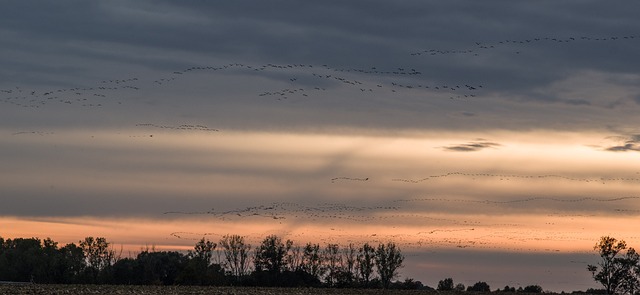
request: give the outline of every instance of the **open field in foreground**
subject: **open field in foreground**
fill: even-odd
[[[381,294],[398,295],[423,294],[434,294],[436,293],[424,290],[391,290],[369,289],[337,289],[315,288],[267,288],[263,287],[259,288],[245,287],[211,287],[189,286],[125,286],[103,285],[0,285],[0,294],[58,294],[62,295],[91,294],[139,294],[152,295],[169,294],[184,295],[188,294],[241,295],[277,295],[281,294],[288,295],[314,294],[367,295]]]

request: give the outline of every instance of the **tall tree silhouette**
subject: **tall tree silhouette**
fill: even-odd
[[[399,268],[403,266],[404,257],[401,253],[400,249],[393,242],[389,242],[386,244],[379,244],[375,252],[375,262],[377,271],[383,286],[385,289],[389,287],[392,279],[397,277]]]
[[[237,235],[225,235],[220,241],[219,243],[223,250],[225,262],[224,263],[225,268],[239,281],[242,277],[248,273],[249,269],[249,253],[252,246],[246,243],[244,237]]]
[[[342,258],[341,271],[337,282],[339,286],[353,286],[356,278],[357,254],[357,248],[352,242],[347,246],[342,248]]]
[[[79,247],[81,248],[88,263],[88,267],[87,270],[93,278],[94,283],[98,283],[98,275],[103,272],[114,263],[116,259],[115,252],[110,247],[110,243],[103,237],[87,237],[83,240],[79,241]]]
[[[325,279],[328,286],[332,286],[336,283],[338,276],[340,272],[340,267],[342,263],[342,258],[340,254],[340,248],[338,244],[327,244],[323,252],[325,259],[325,263],[327,271],[327,274]]]
[[[318,244],[307,243],[303,250],[303,255],[302,270],[306,272],[312,276],[318,279],[324,274],[323,261],[320,251],[320,245]]]
[[[627,248],[626,242],[622,240],[619,241],[613,237],[603,236],[600,240],[593,248],[600,254],[601,260],[598,264],[600,266],[588,265],[587,269],[591,272],[594,279],[605,287],[607,294],[613,294],[617,292],[623,279],[624,271],[623,266],[620,260],[616,259],[619,253]]]
[[[357,262],[358,262],[357,266],[358,272],[362,279],[365,287],[368,287],[374,270],[375,262],[375,248],[366,243],[361,247],[359,248],[357,258]]]
[[[622,280],[621,278],[620,286],[627,294],[636,294],[640,293],[640,255],[634,250],[636,249],[630,247],[627,251],[624,257],[615,259],[621,264]]]
[[[70,243],[59,249],[61,262],[57,265],[61,269],[61,273],[62,279],[57,283],[78,283],[81,279],[81,275],[84,271],[86,267],[86,262],[83,250],[74,243]]]
[[[285,256],[292,245],[292,241],[288,240],[284,244],[279,236],[271,235],[266,237],[256,249],[254,260],[255,270],[258,271],[267,271],[273,273],[279,273],[283,271],[286,265]]]
[[[300,272],[304,270],[302,270],[303,264],[303,248],[298,244],[294,244],[289,250],[289,251],[286,256],[286,258],[287,270],[291,272]]]
[[[188,252],[188,261],[184,271],[180,278],[181,283],[187,284],[204,285],[214,284],[213,276],[213,272],[218,272],[219,264],[216,269],[211,269],[213,253],[217,246],[218,245],[208,240],[203,237],[203,238],[196,243],[193,250]]]

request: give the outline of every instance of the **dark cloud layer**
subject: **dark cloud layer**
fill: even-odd
[[[257,2],[253,1],[225,3],[192,1],[134,2],[115,1],[110,3],[75,1],[57,1],[48,3],[26,2],[12,3],[0,12],[5,52],[0,73],[8,81],[23,83],[49,80],[60,65],[55,60],[63,61],[67,69],[60,68],[60,72],[83,79],[88,71],[107,76],[112,70],[100,70],[104,65],[117,63],[123,74],[131,66],[170,71],[223,58],[232,62],[271,63],[300,63],[340,67],[417,68],[423,75],[409,79],[414,83],[427,80],[435,84],[473,83],[485,85],[484,93],[519,97],[517,101],[525,102],[562,103],[581,106],[593,104],[589,99],[563,97],[557,93],[536,94],[538,89],[564,79],[580,71],[591,70],[618,73],[636,73],[640,65],[632,58],[640,38],[633,28],[640,24],[631,11],[636,2],[610,3],[575,1],[558,3],[554,1],[537,2],[535,6],[522,2],[507,3],[490,1],[480,3],[471,1],[427,3],[417,1],[389,2],[334,2],[302,3],[295,1]],[[427,50],[455,53],[415,56],[410,53]],[[48,71],[41,69],[53,61],[56,65]],[[473,50],[473,54],[460,53],[468,50]]]

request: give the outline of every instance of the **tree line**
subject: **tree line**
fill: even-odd
[[[114,250],[112,244],[102,237],[87,237],[77,243],[71,243],[61,247],[51,239],[26,238],[4,239],[0,237],[0,281],[6,281],[63,284],[212,285],[315,287],[389,288],[417,289],[424,287],[420,282],[408,279],[402,282],[396,280],[399,269],[403,267],[404,257],[398,246],[392,242],[375,245],[368,244],[340,246],[336,244],[321,245],[312,243],[299,245],[290,240],[284,240],[275,235],[266,236],[254,249],[242,235],[226,235],[217,242],[202,238],[186,253],[174,251],[157,251],[145,248],[134,257],[123,257]]]
[[[407,289],[431,289],[418,281],[408,278],[403,281],[396,281],[399,269],[404,266],[404,256],[398,246],[392,242],[373,245],[366,243],[359,245],[318,244],[310,243],[299,245],[274,235],[266,236],[256,248],[246,242],[245,237],[238,235],[225,235],[216,243],[204,238],[195,243],[194,248],[186,253],[175,251],[157,251],[153,249],[143,249],[134,257],[123,257],[114,250],[112,244],[102,237],[87,237],[77,243],[71,243],[61,247],[51,239],[26,238],[4,239],[0,236],[0,281],[25,282],[52,284],[190,285],[276,286],[284,287],[386,288]],[[588,265],[587,269],[595,281],[603,285],[603,289],[589,289],[586,293],[640,295],[640,256],[633,247],[628,247],[625,241],[604,235],[594,247],[600,256],[600,261],[595,265]],[[452,277],[438,282],[437,291],[466,291],[491,292],[490,286],[485,282],[478,282],[466,288],[462,283],[454,284]],[[544,290],[538,285],[530,285],[524,288],[506,287],[495,292],[507,292],[540,293]]]
[[[491,288],[488,283],[481,281],[478,282],[465,288],[464,284],[460,283],[454,284],[453,278],[447,278],[439,281],[437,287],[436,291],[449,291],[462,292],[466,290],[468,292],[482,292],[484,293],[491,292]],[[543,293],[543,288],[538,285],[529,285],[523,288],[521,287],[515,288],[507,285],[502,289],[498,289],[494,292],[521,293]]]

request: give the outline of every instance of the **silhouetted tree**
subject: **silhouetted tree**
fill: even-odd
[[[424,285],[419,281],[417,281],[411,278],[407,278],[402,282],[397,282],[395,283],[399,283],[399,289],[408,290],[415,290],[424,289]]]
[[[465,285],[461,283],[459,283],[455,285],[454,290],[460,292],[465,291]]]
[[[524,286],[523,292],[528,293],[541,293],[543,292],[543,288],[541,286],[537,285],[530,285],[525,287]]]
[[[340,271],[340,267],[342,262],[340,254],[340,247],[336,244],[327,244],[323,252],[327,273],[325,280],[328,286],[333,286],[336,281],[337,281],[337,277]]]
[[[624,267],[620,260],[616,259],[618,254],[627,248],[626,242],[618,240],[612,237],[607,236],[603,236],[600,240],[593,248],[600,254],[601,260],[598,264],[600,267],[598,271],[598,266],[588,265],[588,269],[592,274],[593,278],[604,286],[608,294],[613,294],[617,292],[623,280],[625,273]]]
[[[469,286],[467,289],[467,291],[478,292],[490,292],[490,286],[485,282],[478,282],[473,285],[474,286]]]
[[[39,277],[34,277],[34,281],[41,283],[54,283],[62,279],[63,271],[60,267],[61,262],[62,264],[62,255],[58,248],[58,243],[54,241],[49,238],[45,238],[42,242],[40,258],[38,260],[39,266],[36,267],[36,275]]]
[[[62,268],[62,280],[57,282],[66,284],[73,283],[79,283],[83,281],[81,275],[85,272],[86,264],[86,260],[84,254],[83,249],[79,247],[73,243],[70,243],[61,248],[59,251],[61,255],[61,261],[58,267]]]
[[[135,270],[139,279],[139,284],[152,285],[175,285],[178,277],[185,267],[187,261],[187,257],[181,253],[173,251],[151,252],[144,251],[137,255],[137,264]]]
[[[217,284],[219,280],[212,278],[219,275],[215,272],[222,271],[220,265],[212,265],[211,261],[213,256],[213,251],[216,249],[217,245],[203,237],[203,238],[196,243],[193,251],[189,251],[187,256],[188,260],[184,269],[177,279],[180,284],[193,285],[206,285]]]
[[[286,260],[287,270],[291,272],[293,272],[302,271],[303,259],[303,250],[301,246],[297,244],[293,244],[290,248],[286,256]]]
[[[366,242],[362,247],[359,248],[357,258],[357,267],[360,277],[363,281],[365,287],[368,287],[374,270],[375,260],[375,249]]]
[[[307,243],[304,247],[303,252],[303,256],[302,263],[301,267],[303,271],[318,279],[323,275],[325,270],[323,266],[323,260],[320,251],[320,245],[318,244]]]
[[[42,240],[35,238],[23,238],[9,239],[5,240],[0,237],[0,280],[45,283],[72,283],[78,280],[84,269],[85,263],[85,258],[81,249],[72,244],[66,246],[61,249],[58,248],[58,243],[49,238]]]
[[[454,289],[454,283],[452,278],[447,278],[443,280],[440,280],[438,283],[437,290],[440,291],[450,291]]]
[[[98,283],[98,276],[102,273],[115,262],[115,251],[110,249],[110,243],[103,237],[93,238],[95,237],[86,237],[85,239],[80,241],[79,245],[83,252],[89,266],[84,270],[88,271],[88,275],[93,278],[92,283]]]
[[[208,240],[203,237],[203,238],[196,243],[194,247],[194,250],[189,253],[190,257],[196,259],[200,260],[208,266],[211,262],[213,256],[213,252],[217,246],[215,243]]]
[[[593,294],[606,295],[607,293],[605,289],[600,289],[588,288],[587,290],[583,292],[579,291],[575,291],[572,293],[581,294],[579,293],[589,294]]]
[[[343,268],[348,272],[352,274],[354,274],[357,261],[357,247],[352,243],[350,243],[347,247],[343,248]]]
[[[622,278],[620,283],[620,287],[626,294],[630,294],[632,295],[640,293],[640,255],[634,250],[636,249],[630,247],[627,251],[624,257],[620,258],[616,258],[616,263],[621,264],[621,268]]]
[[[244,237],[237,235],[225,235],[219,242],[223,250],[225,260],[224,265],[231,275],[235,277],[237,282],[238,281],[249,272],[249,254],[251,247],[249,244],[245,243]]]
[[[270,235],[264,239],[260,245],[256,249],[254,260],[255,270],[258,271],[267,271],[273,273],[278,273],[283,271],[286,265],[286,261],[285,256],[293,243],[292,241],[288,240],[284,244],[280,238],[274,235]]]
[[[357,275],[356,276],[357,251],[357,247],[351,242],[348,246],[342,248],[342,252],[341,263],[340,269],[336,277],[336,287],[353,287],[355,283]]]
[[[515,293],[516,291],[515,287],[511,287],[507,285],[508,286],[505,286],[502,290],[502,292],[508,292]]]
[[[133,258],[124,258],[117,261],[112,267],[112,279],[111,283],[119,285],[138,285],[142,284],[139,272],[138,260]]]
[[[389,242],[386,244],[379,244],[376,250],[375,255],[375,262],[377,271],[384,289],[388,288],[391,281],[393,279],[398,275],[398,271],[403,265],[404,257],[401,253],[400,249],[393,242]]]
[[[28,282],[33,280],[38,282],[41,278],[46,276],[44,266],[44,256],[40,240],[36,238],[16,238],[12,239],[3,240],[2,246],[0,252],[0,280],[17,281]]]

